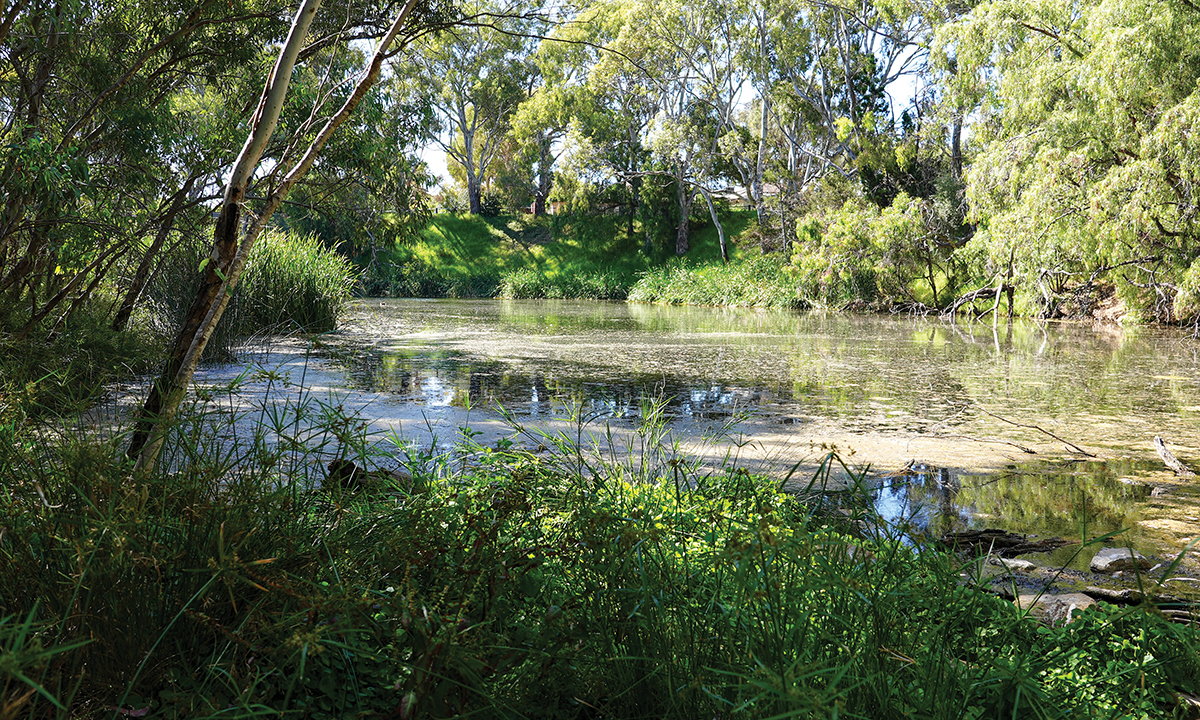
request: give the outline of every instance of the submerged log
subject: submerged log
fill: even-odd
[[[979,554],[988,553],[1004,558],[1013,558],[1023,554],[1049,551],[1078,542],[1057,538],[1047,538],[1034,541],[1023,535],[996,529],[986,529],[979,531],[951,532],[943,534],[939,539],[942,544],[953,549],[969,549]]]
[[[1154,442],[1156,450],[1166,466],[1180,476],[1195,476],[1196,474],[1189,466],[1179,460],[1166,448],[1165,443],[1161,437],[1155,435]]]
[[[421,489],[411,474],[401,470],[379,470],[369,471],[346,459],[339,458],[330,462],[327,467],[327,476],[321,487],[327,491],[339,489],[354,492],[367,489],[384,490],[398,488],[408,491]]]

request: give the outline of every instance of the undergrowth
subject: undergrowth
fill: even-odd
[[[544,435],[513,422],[513,437],[485,448],[464,427],[453,446],[424,448],[363,436],[361,421],[336,404],[289,391],[282,402],[264,402],[237,423],[228,411],[252,381],[269,395],[285,388],[286,377],[264,372],[200,394],[173,437],[172,452],[151,476],[137,475],[121,452],[121,436],[68,436],[37,424],[0,426],[0,594],[0,681],[3,717],[245,717],[263,715],[303,718],[726,718],[861,717],[865,718],[1164,717],[1176,712],[1175,694],[1200,692],[1197,632],[1144,609],[1090,608],[1064,628],[1043,627],[1009,604],[959,581],[968,566],[940,551],[913,547],[899,534],[869,521],[858,501],[834,509],[822,489],[834,475],[836,459],[829,457],[806,493],[784,494],[775,482],[730,466],[716,473],[691,462],[673,445],[651,400],[629,455],[619,454],[611,435],[591,435],[581,420],[574,435]],[[324,468],[337,458],[374,470],[360,487],[331,482]]]
[[[800,309],[808,306],[798,295],[796,285],[787,272],[782,255],[753,256],[725,265],[719,263],[697,264],[684,259],[659,266],[644,272],[629,293],[630,301],[666,304],[761,307],[787,309]]]

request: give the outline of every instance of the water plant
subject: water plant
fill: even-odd
[[[1064,628],[1043,627],[1009,603],[961,583],[962,561],[934,549],[914,547],[900,533],[870,521],[854,492],[821,493],[842,467],[829,457],[807,494],[782,493],[777,481],[730,466],[706,469],[680,453],[648,396],[637,441],[621,449],[601,427],[579,416],[573,433],[550,435],[515,424],[513,438],[485,447],[467,426],[455,441],[419,449],[365,434],[364,423],[335,399],[317,400],[277,372],[261,372],[202,392],[171,440],[174,450],[149,477],[136,476],[113,439],[50,434],[0,447],[0,473],[11,480],[0,494],[0,616],[21,619],[20,644],[0,633],[0,653],[36,642],[55,651],[0,665],[12,717],[218,717],[276,714],[288,717],[715,718],[816,717],[1160,717],[1174,712],[1178,695],[1200,693],[1200,635],[1145,608],[1095,607]],[[384,482],[362,490],[322,485],[329,461],[337,457],[371,469],[403,465],[420,483]],[[232,411],[251,388],[269,397],[251,410]]]

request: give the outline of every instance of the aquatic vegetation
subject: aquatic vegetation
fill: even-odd
[[[159,470],[135,476],[119,442],[83,437],[55,444],[13,443],[0,447],[0,473],[11,479],[0,496],[0,616],[24,620],[0,624],[0,656],[7,701],[24,699],[12,716],[106,716],[203,717],[270,713],[306,717],[683,717],[1158,717],[1173,711],[1176,693],[1200,693],[1200,635],[1147,609],[1095,607],[1064,628],[1043,627],[1008,603],[961,583],[959,560],[938,551],[913,547],[897,533],[866,520],[863,501],[834,502],[821,491],[837,464],[831,456],[806,493],[785,494],[771,481],[732,467],[708,472],[677,453],[648,397],[634,458],[589,452],[604,444],[580,422],[577,434],[548,435],[514,425],[514,437],[483,447],[468,426],[452,442],[423,448],[364,435],[359,417],[305,395],[234,418],[224,410],[248,380],[282,388],[286,380],[267,373],[207,391],[186,415]],[[362,468],[403,467],[415,482],[380,483],[359,491],[321,484],[332,458],[349,458]]]

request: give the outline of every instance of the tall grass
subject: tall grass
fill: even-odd
[[[623,272],[609,269],[600,269],[575,273],[571,272],[548,275],[529,268],[504,273],[497,295],[510,299],[572,299],[623,300],[627,298],[632,279]]]
[[[787,271],[784,258],[777,254],[765,256],[749,256],[742,260],[724,264],[717,262],[706,264],[695,264],[685,259],[658,266],[643,273],[629,293],[629,301],[650,303],[783,308],[802,308],[807,305],[798,297],[796,285]]]
[[[206,351],[207,359],[228,358],[242,339],[267,333],[324,332],[335,328],[342,302],[348,298],[356,277],[352,264],[313,237],[271,229],[261,235],[252,250],[245,269],[228,307]],[[211,249],[208,242],[195,242],[184,246],[163,261],[148,288],[146,306],[137,316],[138,322],[177,328],[202,281],[200,268]]]
[[[214,411],[231,388],[205,393],[173,440],[175,455],[152,477],[135,476],[116,446],[97,439],[39,436],[10,430],[0,443],[0,472],[12,480],[0,492],[0,618],[22,618],[0,624],[0,683],[19,704],[12,716],[292,717],[699,718],[861,717],[865,718],[1162,717],[1175,709],[1174,693],[1200,692],[1200,637],[1195,629],[1169,623],[1151,609],[1091,608],[1065,628],[1044,628],[1007,603],[961,582],[967,567],[950,555],[912,546],[887,528],[866,523],[861,501],[833,510],[818,491],[833,472],[830,458],[808,494],[792,495],[735,467],[707,473],[679,454],[650,412],[637,459],[595,453],[583,425],[572,437],[524,432],[491,448],[475,445],[467,428],[452,447],[389,449],[361,435],[358,421],[337,406],[305,400],[256,410],[247,426]],[[333,456],[370,466],[404,464],[418,483],[377,472],[373,487],[317,489]],[[58,652],[19,655],[34,640]],[[547,451],[521,451],[523,441]]]
[[[299,331],[313,333],[334,330],[342,304],[348,297],[354,278],[352,265],[338,253],[328,249],[316,237],[271,230],[263,233],[252,250],[236,293],[241,294],[237,306],[236,321],[241,328],[282,332]]]

